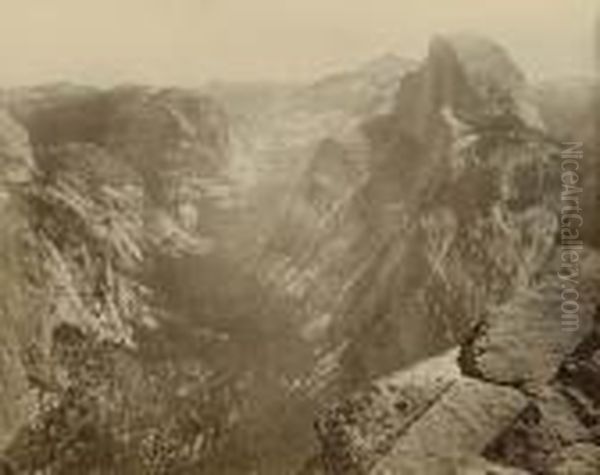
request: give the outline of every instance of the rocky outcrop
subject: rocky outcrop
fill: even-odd
[[[554,271],[533,287],[518,289],[508,302],[492,309],[484,316],[481,327],[471,341],[463,347],[462,362],[464,372],[496,384],[518,386],[528,389],[544,386],[556,376],[562,363],[582,342],[593,329],[600,297],[600,264],[597,253],[582,257],[579,277],[577,322],[570,323],[561,309],[562,295],[565,285]]]
[[[435,38],[423,66],[404,76],[392,111],[364,123],[361,129],[367,140],[353,142],[357,148],[342,144],[316,156],[300,190],[309,190],[290,204],[285,229],[292,229],[293,240],[272,245],[288,258],[290,289],[310,290],[327,282],[327,289],[313,309],[317,317],[330,314],[330,333],[338,345],[347,344],[340,361],[343,382],[351,387],[361,381],[370,380],[428,355],[439,353],[463,340],[489,304],[502,302],[516,287],[528,285],[551,254],[557,222],[556,215],[558,196],[556,148],[536,126],[530,103],[523,93],[527,86],[519,70],[498,47],[483,39]],[[343,161],[362,165],[347,193],[335,193],[335,187],[323,198],[326,183],[342,183],[328,178],[325,170],[349,155],[351,149],[359,159]],[[309,231],[303,233],[300,226],[289,221],[299,209]],[[310,201],[317,191],[322,195],[316,203]]]
[[[465,458],[480,456],[500,465],[529,473],[568,473],[569,467],[593,467],[599,417],[596,407],[598,396],[598,366],[596,360],[599,347],[597,306],[600,293],[597,254],[592,251],[582,263],[581,300],[581,326],[576,329],[560,326],[560,301],[536,292],[535,288],[517,291],[503,306],[484,316],[480,330],[463,344],[458,359],[456,353],[423,361],[418,366],[381,379],[371,388],[352,396],[323,415],[317,426],[323,448],[322,462],[326,473],[462,473]],[[559,280],[553,268],[540,282]],[[585,468],[584,473],[595,473],[593,468]],[[408,410],[409,418],[398,406]],[[395,388],[393,392],[383,390],[389,387]]]
[[[0,369],[3,390],[0,400],[0,448],[4,456],[2,469],[24,474],[46,469],[54,473],[71,473],[86,462],[91,470],[138,473],[173,462],[171,454],[182,464],[196,463],[215,440],[206,435],[225,419],[204,422],[202,430],[185,426],[208,400],[214,402],[215,388],[205,380],[207,373],[200,360],[187,367],[195,377],[153,363],[139,348],[153,340],[152,331],[168,310],[159,305],[156,289],[147,277],[148,269],[159,256],[199,255],[205,252],[197,218],[201,207],[214,205],[205,193],[220,177],[226,165],[227,129],[221,111],[211,100],[185,91],[132,88],[102,91],[84,88],[51,87],[17,91],[7,101],[8,112],[0,117],[0,160],[3,164],[0,185],[3,227],[0,236],[2,247],[2,342]],[[176,397],[169,388],[185,385],[191,400],[204,402],[187,406],[182,397],[180,415],[167,411]],[[157,444],[164,444],[166,453],[155,454],[153,430],[160,432]],[[151,455],[140,456],[148,445]],[[177,445],[173,454],[167,448]]]
[[[564,331],[559,310],[562,287],[555,274],[560,139],[574,136],[579,125],[593,143],[587,98],[569,109],[553,91],[533,94],[523,74],[502,48],[480,37],[436,37],[422,65],[387,56],[363,67],[306,85],[220,85],[208,89],[225,101],[232,128],[216,101],[192,91],[131,86],[108,90],[62,85],[10,91],[2,102],[8,112],[0,114],[0,285],[2,289],[0,375],[4,391],[0,398],[0,471],[70,473],[87,468],[108,473],[287,473],[314,448],[310,419],[317,406],[341,399],[316,422],[323,453],[307,463],[306,473],[561,473],[594,469],[598,432],[597,255],[592,248],[583,252],[577,331]],[[249,167],[262,181],[244,181]],[[587,210],[596,198],[587,195]]]
[[[478,473],[476,460],[498,465],[498,473],[551,473],[557,465],[552,455],[573,448],[570,463],[577,464],[577,444],[593,441],[597,415],[593,408],[597,390],[591,389],[596,367],[591,361],[597,343],[598,267],[596,250],[581,250],[579,318],[577,328],[568,328],[561,311],[561,285],[555,240],[558,229],[559,172],[558,147],[546,129],[522,74],[498,47],[474,38],[454,37],[433,40],[427,62],[403,80],[394,111],[366,125],[372,144],[370,174],[361,193],[361,204],[368,202],[369,230],[377,232],[377,239],[364,239],[364,247],[381,252],[354,285],[347,315],[360,314],[365,320],[355,330],[342,360],[355,380],[377,380],[376,388],[363,388],[325,413],[316,426],[323,445],[322,468],[326,473]],[[380,377],[382,368],[398,368],[404,361],[426,357],[420,366],[436,375],[437,359],[427,358],[425,347],[435,353],[458,343],[461,354],[454,363],[461,373],[436,392],[423,382],[405,390],[420,396],[408,406],[426,408],[407,420],[377,389],[413,372],[409,369]],[[353,256],[366,254],[355,241]],[[416,343],[413,355],[406,353]]]
[[[332,473],[366,473],[378,462],[382,455],[390,451],[398,438],[402,436],[409,428],[442,399],[460,378],[460,372],[456,363],[456,351],[452,351],[447,354],[428,361],[426,365],[420,364],[375,382],[367,389],[347,399],[327,410],[317,422],[316,429],[323,448],[323,462]]]
[[[146,197],[154,207],[161,206],[184,221],[186,212],[193,214],[193,208],[199,206],[205,186],[218,178],[227,166],[228,129],[223,112],[212,100],[194,92],[181,90],[157,90],[141,87],[123,87],[107,91],[84,90],[64,91],[50,88],[30,91],[15,96],[10,106],[16,116],[27,128],[42,166],[48,166],[49,160],[44,159],[45,154],[67,144],[84,143],[100,147],[122,164],[130,167],[144,182]],[[188,217],[188,221],[197,221],[197,217]]]
[[[526,404],[526,398],[516,390],[495,386],[466,378],[460,378],[453,384],[439,401],[400,437],[388,455],[373,468],[369,473],[381,475],[400,473],[438,473],[440,468],[450,466],[459,466],[463,458],[473,454],[481,453],[489,443],[493,441],[497,433],[509,425]]]
[[[32,335],[34,326],[30,322],[42,322],[36,312],[32,300],[34,293],[29,284],[29,277],[23,266],[30,256],[26,240],[30,237],[27,219],[22,202],[14,191],[27,185],[32,178],[33,169],[32,156],[26,131],[4,111],[0,116],[0,161],[1,165],[0,188],[0,223],[2,230],[0,234],[0,286],[2,290],[2,298],[0,310],[0,320],[3,330],[0,336],[0,375],[2,383],[2,394],[0,398],[0,448],[4,445],[27,416],[27,411],[32,399],[28,397],[25,370],[20,361],[20,349]]]

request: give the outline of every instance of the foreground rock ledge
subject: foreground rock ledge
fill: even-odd
[[[400,438],[389,454],[378,463],[370,473],[374,475],[391,475],[409,473],[433,473],[430,469],[438,465],[459,466],[467,455],[481,453],[498,433],[511,424],[514,419],[526,406],[527,400],[522,394],[513,389],[493,385],[468,378],[459,378],[429,411]]]

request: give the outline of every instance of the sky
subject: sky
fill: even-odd
[[[594,48],[600,38],[598,16],[600,0],[0,0],[0,86],[62,81],[107,85],[126,82],[193,86],[217,79],[240,81],[276,80],[281,81],[309,80],[329,72],[353,67],[387,52],[416,59],[424,58],[431,35],[463,31],[490,36],[504,45],[527,72],[534,77],[590,75],[595,71],[594,59],[600,48]]]

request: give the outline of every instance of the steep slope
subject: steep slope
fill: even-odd
[[[0,284],[2,291],[2,304],[0,316],[2,322],[0,372],[2,379],[2,397],[0,407],[0,446],[4,446],[12,434],[27,415],[27,387],[23,367],[19,363],[19,347],[30,338],[33,326],[28,319],[39,320],[31,304],[32,290],[27,283],[27,275],[23,270],[23,263],[27,258],[25,239],[28,235],[27,220],[22,201],[15,195],[15,189],[25,186],[30,181],[33,170],[33,160],[26,132],[5,111],[0,116],[0,161],[1,165],[0,190],[1,223],[2,227],[1,240],[1,251]]]
[[[350,387],[364,389],[330,408],[316,424],[325,452],[305,473],[463,473],[494,461],[493,473],[561,473],[574,465],[593,474],[595,412],[593,400],[598,394],[588,386],[596,379],[597,365],[590,360],[597,344],[598,259],[595,251],[583,252],[580,279],[580,326],[574,331],[565,330],[560,308],[559,256],[556,249],[560,192],[560,140],[570,139],[564,118],[549,120],[548,113],[554,107],[568,115],[569,108],[541,104],[518,70],[498,47],[478,38],[435,38],[424,66],[403,80],[395,111],[367,125],[373,158],[370,176],[360,194],[370,220],[369,230],[378,236],[351,250],[364,249],[362,257],[381,248],[382,255],[360,276],[343,317],[352,322],[355,317],[361,323],[349,332],[350,342],[342,357],[341,378],[349,377]],[[441,358],[427,358],[455,345],[462,346],[459,360],[453,352]],[[415,369],[397,370],[414,360],[423,360]],[[593,121],[578,114],[581,123],[593,127]],[[392,222],[400,223],[395,230],[388,228]]]
[[[378,372],[387,366],[390,371],[399,361],[414,360],[426,348],[439,350],[460,340],[485,306],[501,300],[515,288],[533,278],[553,245],[558,194],[555,165],[556,149],[546,141],[542,132],[531,127],[527,104],[519,97],[526,86],[518,70],[504,55],[486,56],[486,62],[481,65],[478,56],[472,57],[473,42],[483,43],[482,51],[495,50],[484,40],[470,40],[468,50],[462,53],[464,39],[439,39],[433,40],[426,65],[403,81],[394,113],[366,125],[373,147],[373,169],[361,197],[377,235],[364,240],[363,255],[380,255],[358,280],[350,294],[359,297],[349,303],[346,311],[362,320],[367,327],[359,325],[353,367],[364,365],[368,375],[372,366]],[[370,347],[376,360],[369,363]],[[401,315],[410,315],[410,321],[404,322]],[[484,75],[483,67],[492,69]]]
[[[400,80],[407,72],[416,67],[416,62],[389,54],[371,61],[355,69],[331,75],[307,84],[239,84],[217,83],[207,86],[207,92],[222,101],[231,118],[236,156],[240,159],[235,164],[241,180],[249,180],[248,184],[259,183],[261,188],[273,181],[286,185],[294,181],[317,143],[322,139],[338,135],[350,129],[359,121],[388,107],[392,101]]]
[[[434,473],[455,455],[461,470],[528,470],[533,462],[510,443],[515,432],[529,439],[557,430],[577,437],[559,446],[542,444],[531,452],[549,467],[589,456],[597,420],[596,395],[585,381],[595,381],[597,341],[588,334],[569,337],[539,324],[538,315],[553,315],[557,289],[551,278],[558,223],[560,157],[557,141],[576,137],[581,129],[595,150],[594,108],[587,107],[595,89],[577,86],[559,94],[549,85],[534,91],[506,52],[491,41],[461,35],[435,38],[423,64],[388,56],[308,85],[214,84],[206,88],[218,101],[193,91],[135,86],[104,90],[65,84],[9,91],[1,100],[7,112],[0,115],[0,165],[2,325],[0,375],[4,391],[0,397],[0,470],[66,472],[88,467],[110,473],[291,473],[319,448],[311,425],[318,408],[342,397],[316,424],[327,469],[333,473],[401,472]],[[538,423],[558,405],[565,420]],[[565,104],[573,90],[584,91],[578,104]],[[322,458],[315,458],[306,470],[324,470]],[[586,319],[592,318],[594,295],[586,306]],[[532,397],[524,380],[543,392]],[[588,211],[595,205],[595,193],[587,196]],[[553,449],[561,451],[556,461],[545,456]]]
[[[12,223],[3,229],[3,282],[3,353],[1,375],[3,380],[1,440],[6,464],[18,473],[43,470],[64,474],[85,462],[90,470],[126,471],[132,473],[153,470],[152,466],[197,464],[219,438],[207,435],[226,423],[227,411],[198,427],[190,422],[210,405],[221,404],[224,389],[209,382],[210,371],[200,358],[187,366],[176,360],[151,360],[152,348],[162,340],[161,333],[172,319],[160,301],[155,283],[148,277],[156,259],[176,259],[208,252],[197,218],[201,207],[217,206],[205,191],[219,181],[226,160],[227,130],[222,113],[210,100],[185,91],[134,88],[100,91],[66,87],[18,91],[8,99],[8,107],[23,126],[7,115],[2,116],[2,158],[6,175],[2,181],[3,217]],[[169,451],[155,453],[155,444],[163,444]],[[176,396],[183,386],[188,397]],[[198,437],[207,442],[197,447]],[[209,236],[213,229],[202,230]]]
[[[600,200],[598,193],[600,180],[600,170],[598,160],[598,155],[600,148],[600,119],[598,115],[600,110],[600,80],[591,78],[571,78],[546,81],[535,87],[533,97],[536,102],[552,136],[564,142],[581,143],[583,155],[580,174],[582,179],[581,188],[583,189],[582,214],[586,216],[593,217]],[[596,247],[600,246],[600,229],[595,219],[590,218],[585,220],[583,227],[583,233],[587,241]]]
[[[554,241],[558,191],[554,164],[557,151],[541,129],[522,74],[501,49],[486,40],[460,37],[434,39],[426,63],[404,77],[392,111],[364,123],[354,137],[362,135],[367,138],[325,142],[304,175],[286,211],[280,232],[275,234],[265,259],[278,259],[282,264],[271,279],[300,302],[310,300],[307,328],[317,329],[328,350],[341,357],[338,367],[329,364],[332,380],[353,386],[456,344],[475,325],[484,306],[503,299],[515,288],[530,281],[548,256]]]

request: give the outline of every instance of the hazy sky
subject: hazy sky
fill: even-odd
[[[423,57],[432,34],[463,30],[490,35],[503,43],[529,72],[546,75],[572,75],[593,72],[594,34],[599,0],[11,0],[0,0],[0,83],[5,85],[63,80],[96,83],[137,82],[195,85],[214,78],[242,80],[263,79],[307,79],[326,71],[351,66],[387,52],[418,58]]]

